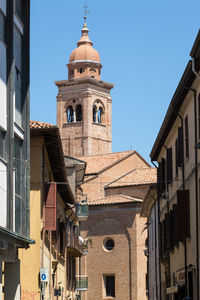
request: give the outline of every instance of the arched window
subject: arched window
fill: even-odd
[[[101,106],[98,110],[98,123],[101,123],[102,122],[102,118],[103,110]]]
[[[96,113],[97,115],[97,109],[96,105],[93,105],[93,122],[97,123],[95,122],[97,122],[97,118]]]
[[[67,109],[67,122],[70,123],[74,122],[74,116],[73,107],[71,106],[70,105]]]
[[[77,105],[76,110],[76,122],[82,121],[82,106],[81,105]]]

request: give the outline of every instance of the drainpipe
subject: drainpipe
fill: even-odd
[[[198,73],[195,69],[195,60],[196,59],[192,58],[192,70],[194,74],[195,74],[198,79],[200,79],[200,75]]]
[[[158,237],[160,237],[160,198],[159,200],[157,196],[157,208],[158,224]],[[161,268],[160,255],[158,255],[159,270],[159,294],[160,298],[159,296],[160,300],[161,300]],[[159,168],[156,165],[152,160],[151,162],[156,168],[157,169]],[[161,252],[159,252],[160,250],[159,248],[158,254]],[[159,243],[158,244],[159,246]]]
[[[199,286],[199,239],[198,232],[199,220],[198,193],[198,164],[197,147],[195,147],[195,185],[196,201],[196,255],[197,273],[197,299],[199,299],[199,293],[200,295]],[[195,146],[197,145],[197,117],[196,113],[197,99],[197,93],[195,89],[190,89],[194,94],[194,116],[195,134]],[[196,78],[200,79],[200,77],[198,73],[195,68],[195,60],[196,59],[192,58],[192,70],[193,72],[196,76]]]

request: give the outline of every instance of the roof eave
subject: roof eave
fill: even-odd
[[[159,132],[150,154],[151,161],[157,161],[159,154],[164,143],[176,119],[181,106],[183,103],[188,92],[188,90],[184,87],[191,87],[195,79],[195,75],[192,71],[192,62],[193,61],[189,60],[178,86],[174,94],[169,106],[163,122]]]

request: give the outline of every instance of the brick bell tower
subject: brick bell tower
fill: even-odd
[[[110,94],[110,92],[114,85],[101,80],[101,67],[99,53],[93,48],[93,44],[90,40],[88,34],[89,31],[86,22],[86,17],[84,17],[84,24],[82,30],[82,35],[77,44],[77,48],[71,53],[68,65],[68,80],[58,81],[54,83],[58,86],[57,105],[57,125],[60,130],[61,138],[63,147],[64,155],[75,156],[86,156],[111,153],[112,144],[111,121],[111,112],[112,100]]]

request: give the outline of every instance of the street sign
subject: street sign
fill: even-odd
[[[46,268],[40,268],[40,278],[41,282],[48,282],[49,279],[48,276],[49,278],[48,273],[48,269]]]

